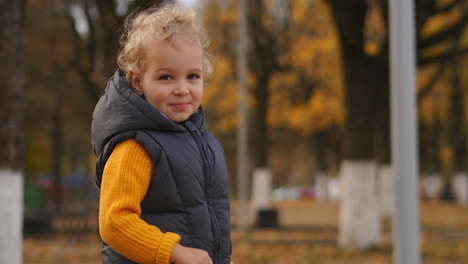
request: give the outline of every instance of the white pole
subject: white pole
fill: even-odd
[[[419,235],[418,171],[416,122],[416,103],[415,72],[416,68],[415,57],[415,34],[414,1],[402,0],[390,0],[390,49],[391,93],[392,151],[392,160],[395,170],[395,200],[396,209],[393,222],[394,242],[394,263],[401,264],[420,264]]]
[[[238,68],[238,82],[239,86],[238,101],[238,112],[239,116],[238,133],[237,169],[238,207],[238,212],[237,221],[242,238],[246,233],[247,227],[247,193],[248,183],[247,179],[248,171],[248,152],[247,148],[248,144],[247,127],[247,51],[247,13],[246,0],[239,0],[238,3],[239,12],[238,23],[238,52],[237,56]]]

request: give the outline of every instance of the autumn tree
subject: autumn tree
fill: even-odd
[[[283,2],[273,1],[276,6],[268,6],[267,1],[261,0],[248,1],[248,30],[250,42],[249,53],[249,66],[255,81],[253,92],[255,99],[255,110],[253,113],[252,124],[254,133],[253,137],[255,157],[255,167],[260,168],[268,168],[269,135],[268,131],[267,116],[270,105],[270,92],[269,88],[272,76],[275,72],[284,71],[279,61],[279,58],[282,46],[287,45],[288,39],[283,32],[287,30],[290,16],[289,12],[290,10],[289,2]],[[267,7],[279,9],[287,13],[281,17],[274,17],[268,11]],[[280,34],[284,38],[279,38]]]
[[[466,166],[468,158],[467,151],[467,135],[468,131],[466,128],[468,124],[466,117],[466,113],[467,111],[465,107],[466,97],[466,91],[463,89],[461,77],[461,59],[459,56],[455,56],[448,64],[445,68],[449,69],[447,77],[450,89],[448,97],[448,106],[449,104],[448,114],[446,121],[448,130],[447,133],[447,137],[448,145],[451,151],[450,165],[451,169],[450,173],[447,173],[448,178],[444,182],[442,195],[441,199],[446,199],[455,198],[452,192],[452,187],[458,184],[463,185],[466,180],[468,167]],[[455,37],[449,45],[454,46],[453,50],[458,51],[458,46],[459,38]]]
[[[257,1],[249,1],[250,62],[249,66],[253,81],[253,87],[252,92],[255,105],[252,109],[252,134],[255,157],[255,166],[262,168],[267,168],[271,149],[275,142],[272,128],[279,128],[284,127],[298,132],[307,139],[316,159],[314,163],[317,170],[324,173],[330,163],[327,152],[336,160],[338,156],[337,145],[337,137],[341,121],[340,92],[340,79],[332,74],[328,75],[324,72],[332,73],[337,67],[337,62],[334,50],[336,37],[326,29],[332,22],[320,12],[327,8],[323,4],[304,1]]]
[[[89,0],[63,1],[48,0],[46,6],[43,1],[31,0],[28,5],[28,21],[26,35],[28,41],[26,46],[27,58],[27,103],[26,116],[27,120],[25,131],[28,135],[26,145],[26,169],[32,183],[39,174],[51,175],[53,180],[53,205],[56,210],[61,210],[65,194],[62,190],[64,175],[68,175],[75,169],[89,166],[89,156],[91,152],[89,139],[92,110],[103,90],[106,81],[116,69],[116,61],[119,35],[125,16],[138,9],[143,9],[155,4],[159,4],[163,1],[134,1],[128,6],[117,8],[116,1],[93,1]],[[126,12],[119,13],[121,9]]]
[[[67,22],[67,18],[63,12],[65,6],[62,1],[49,0],[45,6],[42,0],[28,0],[25,33],[25,52],[26,74],[25,101],[25,121],[24,132],[26,136],[25,145],[25,171],[27,184],[36,185],[41,177],[51,177],[53,189],[49,189],[54,209],[61,210],[65,194],[62,190],[64,176],[69,175],[71,171],[79,167],[88,168],[90,148],[89,142],[90,132],[90,120],[94,104],[87,95],[84,88],[80,84],[80,78],[74,71],[74,60],[71,42],[72,38]]]
[[[251,13],[249,30],[252,37],[250,38],[249,99],[251,148],[256,164],[262,164],[275,170],[278,164],[274,161],[278,156],[275,152],[281,154],[284,160],[291,159],[291,153],[303,149],[315,156],[314,167],[321,172],[326,172],[331,160],[338,160],[342,117],[341,99],[342,99],[341,78],[336,73],[339,69],[339,60],[336,52],[337,40],[326,6],[321,2],[297,1],[293,2],[275,1],[263,1],[256,3],[250,2]],[[202,9],[204,21],[211,41],[210,50],[214,55],[215,75],[208,80],[204,96],[204,104],[209,124],[224,144],[228,157],[236,150],[233,139],[237,123],[237,82],[232,70],[236,68],[235,52],[236,28],[236,6],[233,1],[204,1]],[[289,179],[277,171],[273,175],[275,185],[290,183]],[[301,183],[311,183],[316,172],[306,172]],[[290,171],[295,166],[306,168],[309,164],[288,162]],[[307,154],[303,161],[310,162]],[[287,137],[292,140],[283,141]]]
[[[449,124],[451,125],[450,138],[453,140],[450,142],[453,152],[453,168],[455,173],[465,175],[461,177],[466,177],[468,156],[467,153],[467,132],[466,125],[467,127],[466,116],[467,111],[465,107],[464,108],[466,92],[462,89],[460,60],[456,57],[451,64],[452,70],[451,74],[452,88],[450,99],[452,108],[451,110],[453,121]]]
[[[271,126],[279,127],[284,126],[293,131],[299,132],[313,157],[309,162],[313,163],[312,170],[307,174],[315,176],[325,176],[331,172],[337,170],[336,165],[340,155],[341,134],[343,118],[342,105],[342,80],[340,76],[340,61],[336,50],[338,46],[338,40],[334,31],[333,24],[328,13],[328,7],[322,2],[298,1],[290,4],[291,11],[287,34],[289,39],[295,39],[282,47],[283,51],[280,58],[281,65],[289,71],[276,73],[271,84],[272,94],[272,106],[269,111],[268,121]],[[313,180],[309,175],[309,183]]]
[[[340,225],[340,245],[347,247],[365,247],[375,244],[379,240],[378,215],[376,205],[371,203],[362,203],[362,201],[375,201],[374,178],[376,168],[375,161],[380,164],[390,164],[389,123],[389,86],[388,75],[389,68],[388,43],[388,1],[348,1],[328,0],[341,42],[341,51],[345,88],[345,115],[343,156],[345,160],[342,167],[344,179],[344,198],[346,202],[342,204],[341,211],[343,216]],[[465,26],[468,16],[464,1],[429,1],[415,0],[417,14],[416,29],[418,48],[418,65],[425,65],[433,62],[442,65],[455,56],[467,52],[468,48],[459,48],[455,54],[452,49],[443,48],[434,53],[427,53],[427,50],[450,40],[450,36],[461,34]],[[365,32],[366,15],[371,4],[375,4],[382,10],[383,36],[378,51],[370,54],[364,49],[366,43]],[[436,31],[426,32],[426,27],[431,18],[454,11],[459,12],[459,16],[450,23]],[[360,225],[366,226],[366,233],[358,232]]]
[[[236,169],[236,130],[238,123],[238,85],[235,71],[237,63],[236,58],[236,54],[237,20],[236,5],[234,1],[226,1],[204,0],[198,10],[203,19],[203,25],[207,32],[209,43],[208,49],[214,70],[212,76],[204,79],[205,82],[203,100],[202,104],[205,110],[206,118],[211,131],[215,134],[222,144],[227,156],[226,161],[228,170],[230,175],[235,175]],[[234,177],[230,177],[230,185],[233,190],[236,186],[236,181]],[[249,102],[253,101],[250,94]],[[249,109],[251,109],[252,104],[250,104]]]
[[[0,209],[2,213],[2,224],[0,228],[0,262],[17,264],[22,263],[22,227],[23,165],[23,137],[22,130],[24,98],[23,32],[25,5],[25,1],[2,1],[0,3],[0,62],[1,67],[0,76],[3,83],[3,89],[0,98],[0,121],[3,125],[0,131],[0,142],[1,146],[0,155]]]
[[[64,11],[68,18],[70,31],[73,32],[73,40],[72,45],[74,49],[75,71],[80,75],[83,85],[92,101],[97,102],[103,90],[106,81],[115,71],[117,67],[116,60],[119,46],[120,32],[122,28],[125,17],[138,10],[143,10],[153,6],[158,6],[164,3],[170,3],[173,1],[155,0],[145,0],[123,1],[120,2],[112,0],[67,0]],[[84,22],[87,26],[88,31],[84,33],[80,33],[76,25],[79,22]],[[85,15],[82,17],[76,16],[73,12],[74,8],[79,10]]]

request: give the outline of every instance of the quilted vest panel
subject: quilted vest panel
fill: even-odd
[[[192,123],[188,122],[184,125],[188,128],[186,132],[168,133],[156,131],[133,131],[118,135],[109,142],[101,154],[97,163],[96,183],[99,185],[105,163],[116,144],[128,138],[134,138],[143,146],[148,153],[154,165],[154,170],[146,196],[141,203],[142,213],[141,217],[148,223],[156,226],[164,232],[174,232],[181,236],[181,244],[185,246],[202,249],[207,251],[215,264],[229,264],[231,252],[230,227],[230,211],[229,207],[227,174],[222,146],[208,131],[200,132]],[[103,242],[103,263],[133,263],[114,250]]]

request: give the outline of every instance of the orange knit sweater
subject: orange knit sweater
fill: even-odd
[[[146,193],[150,182],[153,167],[150,158],[142,146],[134,140],[130,139],[120,143],[115,147],[105,166],[101,186],[99,217],[99,228],[102,239],[120,253],[129,259],[137,263],[168,264],[173,248],[181,239],[178,234],[168,232],[163,234],[160,229],[155,226],[148,224],[140,218],[141,214],[140,204]]]

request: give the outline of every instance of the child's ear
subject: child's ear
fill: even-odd
[[[134,91],[139,95],[143,95],[143,90],[142,88],[140,75],[136,72],[132,70],[129,70],[129,74],[131,78],[131,85]]]

